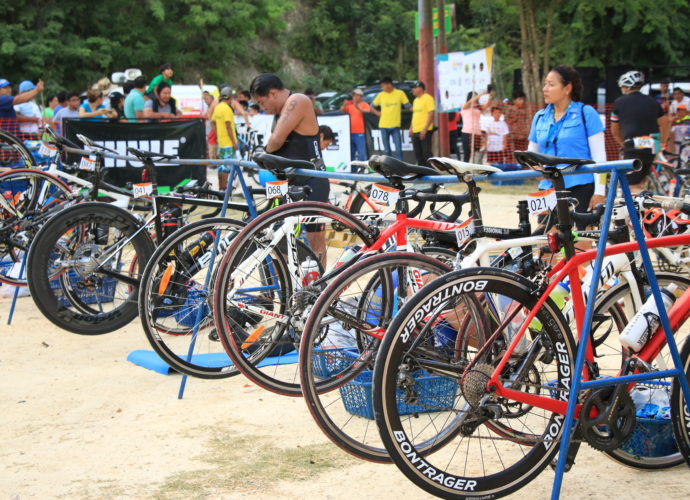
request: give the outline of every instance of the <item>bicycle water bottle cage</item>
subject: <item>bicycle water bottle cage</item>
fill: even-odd
[[[403,189],[403,181],[415,179],[425,176],[432,176],[438,173],[432,168],[410,164],[389,156],[381,155],[373,155],[369,160],[369,167],[381,175],[385,177],[398,189]]]
[[[291,174],[294,169],[304,169],[315,170],[315,165],[311,162],[303,160],[294,160],[267,153],[258,152],[253,155],[252,160],[262,169],[271,171],[279,177],[284,179],[287,175]]]
[[[305,200],[311,193],[312,190],[310,186],[289,186],[288,196],[291,201],[296,202]]]
[[[515,157],[520,164],[547,175],[560,171],[570,170],[580,165],[592,164],[596,163],[589,159],[560,157],[527,151],[514,151]]]
[[[480,175],[503,172],[498,168],[487,165],[472,164],[449,158],[435,157],[429,158],[429,165],[440,174],[447,174],[456,176],[462,181],[465,174]]]

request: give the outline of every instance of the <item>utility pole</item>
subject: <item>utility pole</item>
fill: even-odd
[[[418,0],[419,22],[419,43],[418,48],[419,70],[419,79],[425,83],[427,91],[433,96],[435,95],[434,66],[434,59],[433,36],[432,25],[433,21],[432,16],[432,0]]]

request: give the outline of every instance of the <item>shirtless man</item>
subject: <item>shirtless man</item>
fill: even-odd
[[[253,80],[249,89],[252,99],[268,114],[274,114],[272,133],[266,145],[266,152],[290,159],[312,161],[318,170],[325,171],[325,166],[321,156],[319,145],[320,141],[319,128],[312,102],[306,95],[292,92],[284,87],[280,79],[275,75],[263,72]],[[311,192],[307,199],[313,201],[329,202],[330,182],[325,178],[305,177],[297,176],[289,180],[292,185],[306,185],[311,187]],[[308,241],[312,249],[325,268],[326,258],[325,232],[321,224],[311,224],[306,227]]]

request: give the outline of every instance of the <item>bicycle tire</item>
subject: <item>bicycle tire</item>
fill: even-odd
[[[520,325],[537,301],[536,285],[523,277],[507,271],[491,268],[475,268],[453,272],[432,282],[405,304],[387,331],[376,358],[374,374],[374,412],[381,437],[393,461],[410,480],[426,491],[443,498],[494,498],[504,496],[519,489],[539,474],[559,451],[557,444],[562,434],[564,416],[498,397],[485,389],[490,373],[501,358],[512,329]],[[514,389],[533,387],[539,394],[567,401],[576,347],[565,318],[552,300],[548,298],[535,317],[542,323],[538,328],[530,326],[524,337],[524,353],[516,351],[506,363],[502,377],[508,377],[511,369],[518,369],[522,360],[533,359],[524,366],[525,379],[516,379],[511,382]],[[483,349],[476,355],[478,362],[467,371],[468,365],[459,365],[454,375],[432,368],[434,346],[424,327],[427,321],[434,321],[442,310],[452,310],[457,299],[465,295],[473,295],[484,303],[488,310],[485,316],[493,331],[501,322],[506,327],[505,331],[497,329]],[[439,377],[436,383],[457,381],[458,387],[436,411],[406,415],[398,407],[399,382],[404,384],[403,398],[424,397],[422,383],[411,379],[411,370],[422,367]],[[445,440],[444,446],[428,457],[420,449],[435,440]],[[531,349],[536,349],[535,358],[529,358]]]
[[[321,202],[302,202],[280,206],[257,217],[235,238],[219,266],[213,297],[214,323],[226,351],[239,370],[254,383],[270,391],[285,395],[301,396],[298,368],[290,366],[297,362],[296,353],[288,353],[272,360],[275,364],[261,367],[257,366],[277,345],[286,344],[293,350],[298,346],[302,325],[299,316],[304,313],[303,307],[314,300],[320,291],[307,287],[296,294],[301,285],[292,283],[286,260],[282,253],[280,244],[271,248],[261,262],[253,255],[258,246],[264,251],[271,239],[262,241],[289,217],[299,217],[301,221],[316,221],[332,232],[327,239],[327,259],[331,267],[350,245],[369,245],[373,242],[372,233],[366,225],[342,209]],[[234,319],[238,314],[237,308],[250,303],[261,305],[262,312],[242,324]],[[233,293],[232,279],[241,284],[250,283],[249,292],[239,288]],[[254,330],[250,333],[244,329],[248,326]],[[286,243],[283,237],[280,243]]]
[[[216,240],[216,263],[220,260],[220,256],[234,236],[245,226],[244,222],[226,218],[212,218],[194,222],[179,229],[167,237],[155,250],[142,275],[139,297],[139,314],[144,332],[154,351],[172,368],[178,372],[194,377],[212,379],[229,377],[239,373],[227,356],[213,327],[208,290],[213,290],[213,282],[206,283],[206,275]],[[202,310],[200,319],[196,317],[199,306]],[[193,344],[193,352],[190,357],[190,348]]]
[[[9,168],[35,168],[38,166],[35,158],[29,150],[19,138],[10,133],[0,129],[0,167]]]
[[[598,298],[594,313],[595,320],[592,327],[595,338],[597,334],[597,327],[604,325],[608,331],[607,316],[611,316],[611,326],[615,326],[616,330],[609,334],[612,343],[621,349],[618,337],[634,314],[634,307],[626,307],[626,298],[631,295],[629,283],[621,283],[608,290]],[[615,450],[605,452],[611,459],[633,468],[649,470],[660,470],[680,465],[683,461],[683,456],[679,451],[668,455],[654,456],[647,456],[635,449],[635,440],[631,437],[624,445]],[[683,291],[690,288],[690,278],[675,274],[659,272],[656,276],[659,286],[663,288],[672,283],[679,285],[679,290]],[[649,362],[666,368],[672,365],[669,349],[665,347],[657,358]],[[680,345],[683,339],[687,337],[687,333],[679,330],[675,334],[676,342]],[[627,302],[632,303],[632,298]],[[623,355],[623,360],[627,357]]]
[[[32,169],[17,169],[0,174],[0,193],[16,212],[12,213],[0,207],[0,282],[16,286],[27,286],[26,270],[22,279],[15,264],[21,264],[25,253],[41,227],[47,221],[49,216],[58,212],[61,206],[71,198],[73,192],[68,185],[60,179],[43,171]]]
[[[690,412],[685,402],[681,385],[675,377],[672,383],[671,400],[671,416],[675,440],[681,454],[686,463],[690,468]],[[690,381],[690,337],[684,343],[680,351],[680,358],[686,380]]]
[[[154,245],[148,233],[134,216],[123,209],[105,203],[87,202],[65,209],[44,225],[37,235],[30,249],[27,265],[30,291],[39,310],[53,323],[61,328],[74,333],[86,335],[104,334],[117,330],[132,321],[138,314],[137,301],[138,285],[124,280],[139,280],[144,262],[148,262],[154,250]],[[99,266],[94,260],[115,249],[119,250],[112,255],[116,256]],[[58,260],[73,261],[65,267]]]
[[[395,252],[371,256],[357,263],[331,282],[314,305],[309,315],[300,345],[300,381],[304,398],[313,417],[321,429],[335,444],[356,457],[370,461],[387,463],[390,459],[380,440],[373,419],[366,419],[367,407],[357,405],[355,399],[363,398],[371,400],[370,368],[375,358],[378,339],[369,333],[373,326],[384,331],[396,310],[413,290],[434,277],[450,272],[451,268],[433,257],[407,252]],[[412,285],[407,284],[411,279],[419,280]],[[401,281],[399,276],[405,276],[407,280]],[[394,306],[391,298],[397,296]]]

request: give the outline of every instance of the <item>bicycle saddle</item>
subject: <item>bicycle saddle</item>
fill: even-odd
[[[533,152],[527,151],[515,151],[514,153],[515,157],[521,165],[531,168],[538,171],[542,170],[541,166],[549,166],[553,167],[561,164],[569,165],[563,169],[576,166],[589,164],[593,164],[596,162],[589,159],[560,157]]]
[[[65,137],[59,134],[53,129],[49,126],[46,126],[44,130],[46,134],[50,136],[50,142],[54,142],[63,146],[64,146],[76,149],[82,149],[81,146],[74,143]]]
[[[464,173],[481,174],[487,174],[501,172],[501,170],[492,166],[467,163],[457,160],[449,158],[435,157],[431,157],[429,161],[430,166],[435,169],[438,173],[455,175],[461,177]]]
[[[148,151],[139,150],[132,147],[127,147],[127,153],[131,154],[136,157],[140,159],[152,159],[156,158],[165,159],[176,159],[176,156],[163,154],[164,153],[159,153]]]
[[[263,169],[274,171],[282,171],[291,168],[301,168],[314,170],[315,166],[312,162],[303,160],[295,160],[286,158],[279,156],[261,152],[257,152],[252,156],[253,161],[259,165]]]
[[[410,164],[389,156],[381,155],[373,155],[369,160],[369,167],[377,172],[387,178],[395,177],[405,179],[412,179],[424,176],[432,176],[438,173],[432,168]]]

